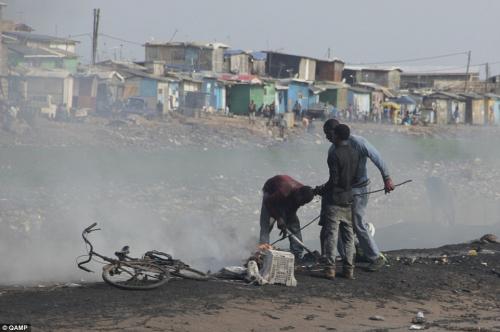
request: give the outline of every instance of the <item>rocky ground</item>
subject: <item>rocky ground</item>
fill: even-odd
[[[402,250],[388,252],[389,264],[378,273],[364,272],[361,265],[355,269],[356,279],[351,281],[339,278],[331,281],[309,272],[297,273],[298,286],[294,288],[276,285],[250,286],[241,282],[219,281],[200,282],[184,280],[172,280],[163,287],[150,291],[126,291],[116,289],[104,283],[45,285],[37,287],[0,287],[0,321],[10,322],[31,323],[35,331],[229,331],[407,331],[419,310],[425,315],[425,322],[415,327],[432,331],[500,331],[500,244],[483,244],[471,243],[423,250]]]
[[[137,115],[130,115],[126,118],[113,119],[98,117],[90,117],[78,122],[62,122],[50,121],[44,118],[39,118],[29,124],[22,120],[17,120],[6,128],[0,129],[0,145],[5,146],[20,145],[43,146],[75,146],[134,147],[145,149],[165,149],[186,146],[219,147],[228,148],[251,146],[269,146],[283,141],[276,127],[271,128],[266,126],[266,119],[258,118],[255,125],[249,125],[247,117],[241,116],[228,117],[216,115],[205,115],[200,118],[185,117],[176,113],[161,119],[149,120]],[[476,136],[480,133],[483,137],[497,137],[499,129],[465,126],[411,126],[397,126],[366,123],[352,123],[355,133],[368,136],[382,132],[389,137],[399,136],[443,138],[467,138]],[[305,140],[314,143],[319,139],[323,139],[321,121],[315,120],[314,124],[313,135],[303,135],[305,131],[299,126],[286,132],[285,140],[290,141],[299,140],[302,144]]]

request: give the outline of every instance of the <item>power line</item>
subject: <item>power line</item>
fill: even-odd
[[[408,62],[414,62],[428,60],[443,58],[461,55],[466,55],[469,53],[467,52],[458,52],[456,53],[452,53],[440,55],[432,56],[417,58],[408,59],[396,60],[386,61],[367,63],[349,64],[352,65],[367,65],[388,64],[396,64]]]
[[[109,35],[104,33],[100,33],[99,35],[106,37],[110,39],[111,39],[123,42],[135,45],[142,46],[144,45],[144,43],[140,43],[133,41],[127,40],[122,38]]]

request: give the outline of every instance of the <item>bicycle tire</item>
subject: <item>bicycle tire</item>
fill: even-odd
[[[207,274],[198,270],[192,268],[187,266],[177,269],[171,269],[170,272],[172,275],[186,279],[201,281],[208,281],[211,277]]]
[[[102,277],[105,282],[117,288],[128,290],[147,290],[154,289],[163,285],[169,281],[170,275],[168,271],[157,265],[142,261],[132,261],[128,262],[122,262],[105,265],[103,268]]]

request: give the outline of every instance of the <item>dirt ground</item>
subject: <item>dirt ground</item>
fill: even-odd
[[[215,281],[201,282],[185,280],[172,280],[161,288],[150,291],[127,291],[116,289],[104,283],[83,284],[78,287],[55,285],[40,287],[0,287],[0,321],[30,323],[35,331],[328,331],[408,331],[417,312],[422,310],[427,322],[421,326],[430,331],[500,331],[500,244],[477,244],[471,243],[431,249],[393,251],[388,253],[389,264],[378,273],[364,272],[361,262],[356,269],[355,280],[338,279],[331,281],[307,271],[297,272],[298,286],[294,288],[276,285],[254,286],[235,281]],[[470,255],[470,249],[475,249],[478,255]],[[382,316],[382,320],[372,320],[375,316]]]

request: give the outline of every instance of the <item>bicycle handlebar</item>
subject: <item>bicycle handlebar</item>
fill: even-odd
[[[88,233],[92,231],[93,229],[97,224],[97,222],[95,222],[92,224],[84,230],[84,233]]]
[[[87,234],[94,230],[93,228],[97,225],[97,222],[95,222],[89,226],[87,228],[86,227],[82,233],[82,237],[85,243],[89,245],[90,248],[89,251],[87,260],[80,262],[77,264],[78,268],[79,268],[87,272],[93,272],[93,271],[83,266],[81,266],[90,262],[94,253],[92,244],[88,240],[86,237],[86,233]]]

